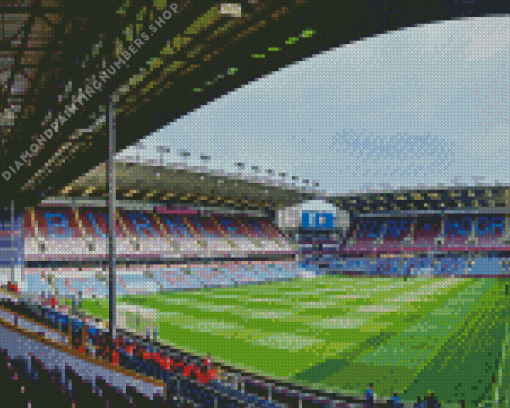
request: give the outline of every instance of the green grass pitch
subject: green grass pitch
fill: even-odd
[[[411,279],[373,278],[323,276],[316,278],[214,289],[179,292],[157,293],[153,295],[119,297],[118,301],[158,309],[159,337],[165,342],[201,355],[209,354],[217,360],[254,372],[317,388],[357,394],[364,391],[368,383],[373,382],[376,394],[387,396],[400,391],[403,401],[415,401],[417,395],[423,396],[430,388],[442,403],[453,403],[463,399],[469,407],[494,397],[495,388],[508,388],[508,364],[502,364],[502,360],[507,360],[508,335],[504,326],[510,319],[510,297],[504,293],[509,280],[497,279],[415,278]],[[85,299],[83,305],[87,313],[108,319],[108,300]]]

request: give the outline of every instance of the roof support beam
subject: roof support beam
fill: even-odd
[[[116,200],[116,174],[114,162],[116,151],[115,147],[116,145],[115,106],[115,101],[111,99],[109,105],[108,119],[109,123],[109,158],[107,175],[108,179],[109,193],[108,200],[109,198],[109,304],[110,338],[115,341],[116,327],[116,209],[117,205]]]

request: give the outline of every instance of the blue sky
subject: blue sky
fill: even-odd
[[[159,158],[154,148],[159,145],[169,146],[172,151],[164,156],[167,162],[185,162],[189,165],[205,165],[198,157],[202,154],[212,157],[206,167],[232,172],[237,171],[233,163],[246,163],[245,173],[252,174],[251,165],[274,170],[318,182],[327,193],[338,194],[367,190],[372,187],[377,190],[404,187],[484,183],[510,183],[510,125],[509,121],[510,35],[510,17],[489,17],[449,21],[403,29],[333,49],[288,67],[244,86],[167,126],[143,140],[146,149],[139,152],[144,159]],[[121,152],[120,157],[137,153],[133,147]],[[178,155],[179,150],[189,151],[192,155],[186,159]]]

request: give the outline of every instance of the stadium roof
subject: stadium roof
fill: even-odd
[[[506,184],[500,186],[496,185],[484,185],[480,184],[473,186],[437,187],[433,186],[422,188],[401,189],[389,191],[374,191],[355,194],[348,194],[340,196],[328,196],[327,201],[333,203],[341,209],[355,213],[376,213],[387,212],[391,213],[403,211],[447,212],[456,211],[461,212],[465,211],[484,212],[489,212],[493,209],[510,211],[510,185]]]
[[[304,187],[295,183],[287,183],[272,177],[261,177],[240,173],[230,174],[220,170],[212,170],[205,167],[195,167],[180,163],[161,166],[159,159],[143,163],[117,162],[116,167],[117,191],[117,200],[124,200],[211,207],[230,207],[234,209],[243,209],[269,211],[296,206],[306,201],[319,200],[333,204],[342,210],[354,213],[374,213],[404,211],[422,211],[431,212],[476,210],[481,211],[493,209],[503,211],[510,209],[510,184],[488,185],[478,184],[474,186],[460,185],[452,187],[432,186],[393,190],[363,191],[354,194],[332,195],[313,186]],[[104,163],[65,187],[53,198],[57,199],[86,197],[106,200],[108,196],[107,178],[105,171],[106,167]]]
[[[294,206],[306,200],[312,200],[323,196],[325,192],[312,187],[304,187],[267,177],[256,177],[242,173],[227,174],[219,170],[210,170],[204,167],[191,167],[182,163],[162,166],[156,160],[152,163],[116,163],[117,200],[143,201],[147,202],[212,207],[229,207],[236,209],[270,211],[283,207]],[[87,197],[106,200],[108,196],[106,165],[102,164],[62,189],[54,199]]]
[[[355,0],[291,1],[249,0],[239,2],[240,7],[226,7],[219,3],[185,0],[174,2],[163,0],[88,0],[0,0],[3,13],[0,22],[3,41],[0,55],[2,91],[1,114],[2,141],[0,145],[1,174],[9,173],[0,200],[0,208],[9,204],[10,197],[15,197],[18,207],[33,205],[64,187],[108,157],[108,128],[105,115],[109,96],[113,94],[116,101],[117,133],[116,151],[121,150],[165,125],[217,98],[264,75],[327,49],[398,28],[458,17],[507,13],[510,8],[509,2],[494,0],[424,0],[406,1]],[[41,137],[55,122],[59,126],[46,142]],[[80,106],[74,101],[88,91],[90,98]],[[126,52],[130,53],[129,60],[115,66]],[[133,45],[139,38],[145,42],[141,47]],[[102,86],[101,93],[93,84]]]

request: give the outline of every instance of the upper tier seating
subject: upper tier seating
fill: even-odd
[[[117,251],[119,258],[134,257],[205,257],[246,256],[250,254],[293,252],[293,247],[278,228],[268,220],[255,218],[219,217],[204,218],[167,214],[159,214],[120,210],[116,223]],[[25,244],[26,260],[63,260],[67,261],[97,258],[107,256],[108,244],[109,216],[106,211],[102,209],[48,209],[29,212],[25,219],[28,239]]]

